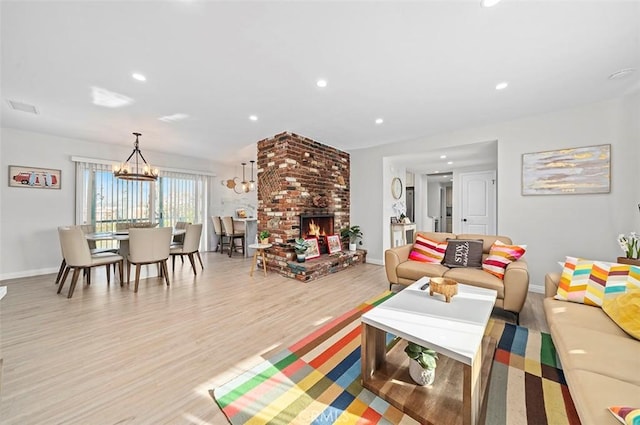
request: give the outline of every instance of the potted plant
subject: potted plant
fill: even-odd
[[[343,228],[341,231],[341,237],[344,242],[349,244],[349,251],[356,251],[356,244],[359,242],[360,245],[362,245],[362,240],[363,234],[360,229],[361,228],[357,225],[349,227]]]
[[[259,232],[259,239],[261,244],[266,244],[269,242],[270,232],[266,229]]]
[[[617,238],[618,243],[625,254],[625,257],[618,257],[616,262],[625,264],[640,265],[640,238],[634,231],[627,235],[621,234]]]
[[[435,369],[437,364],[438,354],[433,350],[409,341],[404,351],[410,359],[409,372],[412,379],[418,384],[423,386],[433,384],[435,377]]]
[[[306,252],[309,247],[309,244],[305,239],[301,238],[296,238],[294,241],[293,246],[295,253],[296,251],[297,261],[300,262],[305,262],[306,258]]]

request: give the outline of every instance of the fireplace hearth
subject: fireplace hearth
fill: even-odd
[[[315,214],[300,214],[300,237],[306,239],[316,237],[318,240],[320,254],[327,254],[328,250],[326,244],[326,236],[330,235],[334,235],[334,214]]]

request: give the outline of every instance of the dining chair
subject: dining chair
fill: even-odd
[[[203,263],[199,252],[199,248],[202,231],[202,224],[188,224],[186,227],[186,232],[184,235],[184,242],[180,245],[171,245],[170,254],[172,257],[172,271],[175,271],[175,257],[180,256],[187,255],[191,264],[194,274],[197,275],[194,258],[196,254],[203,270],[204,268]]]
[[[131,225],[130,224],[129,222],[117,222],[116,225],[116,231],[125,231],[129,229]]]
[[[183,233],[181,234],[174,234],[172,240],[171,247],[182,245],[184,240],[185,234]],[[192,223],[188,222],[184,222],[180,221],[175,223],[174,229],[177,230],[185,230],[187,225]],[[181,260],[184,265],[184,256],[180,255]],[[174,261],[175,263],[175,258]]]
[[[120,281],[122,286],[123,278],[123,257],[117,254],[111,253],[98,253],[92,255],[84,233],[81,227],[77,226],[66,226],[58,228],[59,237],[66,268],[59,284],[57,293],[61,292],[69,272],[73,268],[73,274],[67,298],[71,298],[75,289],[79,275],[81,270],[87,270],[87,284],[91,283],[91,276],[90,269],[94,267],[105,265],[107,274],[107,282],[110,283],[110,264],[117,263],[120,267]]]
[[[213,222],[214,232],[217,238],[217,243],[215,251],[218,251],[218,247],[220,250],[221,255],[224,250],[224,246],[230,243],[229,239],[226,235],[223,230],[221,218],[220,216],[211,216],[212,224]],[[224,242],[226,238],[226,243]]]
[[[223,216],[222,219],[222,223],[225,235],[229,238],[229,256],[231,258],[233,250],[237,251],[238,245],[235,244],[235,241],[240,240],[242,249],[244,255],[244,251],[245,233],[240,233],[235,231],[233,218],[229,216]]]
[[[188,227],[186,226],[191,224],[191,222],[177,221],[174,227],[175,230],[184,230]],[[177,235],[173,235],[173,238],[172,243],[175,244],[183,244],[185,236],[185,234],[181,234]]]
[[[172,227],[161,227],[159,228],[129,228],[129,253],[127,259],[127,283],[130,283],[130,272],[131,264],[136,265],[135,287],[133,291],[137,293],[140,279],[140,266],[148,264],[158,264],[160,271],[160,276],[165,278],[166,286],[170,285],[167,269],[167,261],[170,254],[170,248],[172,237]]]

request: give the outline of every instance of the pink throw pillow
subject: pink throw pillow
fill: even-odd
[[[444,258],[447,245],[447,242],[440,242],[431,240],[418,233],[416,236],[416,240],[409,255],[409,259],[422,262],[431,263],[441,263]]]
[[[507,245],[497,239],[492,246],[488,257],[483,262],[482,266],[483,270],[503,280],[506,268],[511,262],[516,261],[524,255],[526,250],[527,245]]]

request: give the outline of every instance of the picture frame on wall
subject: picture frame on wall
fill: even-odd
[[[309,238],[304,240],[308,243],[309,247],[306,252],[306,259],[310,259],[319,257],[320,256],[320,252],[319,248],[318,239],[314,237],[315,238]]]
[[[326,238],[328,253],[331,254],[338,252],[340,252],[342,249],[340,238],[338,235],[327,235]]]
[[[50,189],[61,189],[61,170],[57,169],[50,169],[34,167],[9,165],[8,169],[9,175],[9,187],[31,188]]]
[[[558,195],[610,193],[611,144],[562,149],[531,153],[522,154],[522,195]]]

